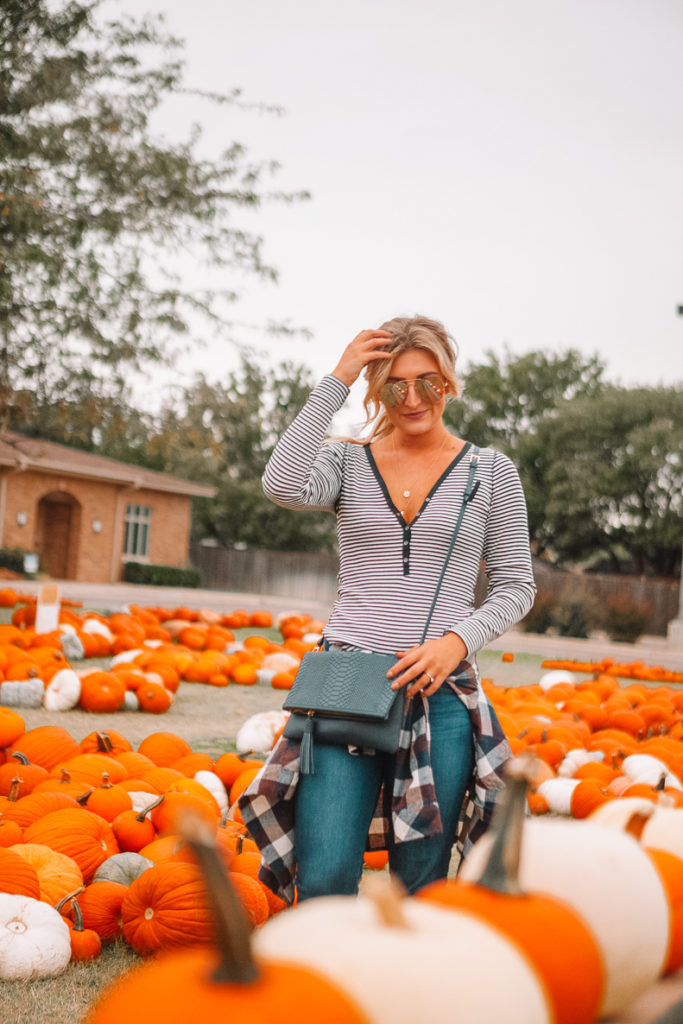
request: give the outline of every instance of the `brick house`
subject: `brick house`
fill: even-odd
[[[120,581],[125,561],[137,561],[181,567],[187,564],[192,497],[212,497],[215,489],[168,475],[13,432],[0,432],[0,546],[36,552],[40,557],[42,570],[53,578],[98,582]]]

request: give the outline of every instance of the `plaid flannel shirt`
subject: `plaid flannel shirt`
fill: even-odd
[[[407,702],[396,758],[392,794],[382,787],[368,834],[367,849],[384,849],[392,838],[394,842],[415,841],[441,832],[442,828],[429,754],[428,699],[420,695]],[[262,863],[259,875],[262,882],[288,904],[294,901],[296,869],[294,797],[299,777],[299,742],[281,738],[257,776],[237,801],[246,826],[261,852]],[[461,810],[455,847],[461,857],[488,827],[498,791],[504,786],[503,773],[505,763],[511,756],[511,750],[493,709],[482,688],[476,664],[463,662],[443,685],[450,685],[467,708],[473,732],[474,750],[474,770]]]

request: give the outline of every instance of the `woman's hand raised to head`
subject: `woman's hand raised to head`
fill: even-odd
[[[361,372],[368,363],[375,360],[391,358],[391,353],[387,352],[384,346],[390,341],[392,336],[389,332],[381,330],[363,330],[354,338],[346,348],[332,374],[336,378],[341,381],[349,387],[357,380]]]

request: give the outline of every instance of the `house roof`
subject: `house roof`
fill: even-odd
[[[48,473],[57,473],[73,477],[101,480],[108,483],[128,485],[137,488],[191,496],[212,497],[216,492],[215,488],[105,457],[37,438],[31,438],[11,431],[1,431],[0,436],[0,467],[6,466],[21,471],[29,470]]]

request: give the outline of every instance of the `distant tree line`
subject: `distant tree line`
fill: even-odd
[[[683,492],[683,391],[677,388],[623,388],[605,382],[600,362],[570,351],[555,356],[541,351],[501,358],[489,352],[484,360],[467,368],[464,396],[448,406],[446,416],[452,431],[481,445],[491,445],[509,454],[519,469],[527,497],[533,551],[555,563],[619,572],[671,576],[679,572]],[[216,486],[216,498],[197,502],[193,532],[195,539],[211,537],[222,545],[309,551],[334,547],[334,518],[327,513],[296,513],[275,506],[262,495],[260,476],[276,441],[301,406],[314,383],[309,369],[290,362],[267,368],[245,355],[240,366],[218,385],[199,375],[187,386],[170,392],[160,411],[153,414],[117,400],[76,403],[67,398],[53,404],[44,437]],[[13,423],[19,429],[35,433],[37,421],[30,415]],[[30,407],[30,393],[22,403]]]

